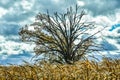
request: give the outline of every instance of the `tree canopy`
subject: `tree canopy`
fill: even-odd
[[[93,36],[100,32],[101,31],[94,32],[96,33],[89,34],[89,32],[94,30],[95,27],[93,22],[84,21],[84,16],[86,15],[84,10],[79,11],[79,7],[77,5],[74,10],[72,7],[68,8],[66,12],[64,13],[59,13],[55,12],[54,15],[50,15],[48,11],[47,12],[46,14],[41,13],[37,14],[36,19],[34,23],[21,28],[19,34],[22,41],[27,42],[34,42],[36,46],[34,47],[34,51],[38,57],[40,54],[47,55],[47,59],[51,61],[62,62],[70,64],[81,59],[83,57],[88,53],[90,53],[94,51],[97,51],[97,49],[91,47],[96,47],[95,42],[94,40],[97,39]],[[32,31],[31,29],[30,31],[29,27],[33,27]]]

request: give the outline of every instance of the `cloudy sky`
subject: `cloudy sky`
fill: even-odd
[[[111,55],[116,55],[120,57],[120,39],[119,41],[120,35],[120,0],[0,0],[0,64],[8,64],[6,63],[18,64],[22,63],[22,60],[25,60],[30,61],[30,58],[35,55],[34,54],[33,50],[34,45],[26,43],[21,42],[19,39],[19,34],[18,36],[19,29],[25,25],[25,24],[29,24],[33,22],[35,17],[37,13],[42,12],[40,13],[45,13],[47,9],[48,9],[50,13],[56,12],[63,12],[67,10],[65,9],[71,7],[69,6],[73,6],[73,7],[77,4],[83,9],[87,11],[88,14],[87,19],[91,21],[95,21],[96,23],[99,27],[103,27],[108,26],[103,32],[105,40],[103,41],[100,40],[100,43],[102,43],[105,49],[109,50]],[[109,54],[105,52],[104,54]]]

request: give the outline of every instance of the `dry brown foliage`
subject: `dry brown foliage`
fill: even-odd
[[[30,65],[32,64],[26,63],[23,65],[18,65],[20,66],[15,65],[5,66],[0,66],[0,80],[120,80],[120,60],[116,59],[114,60],[104,59],[104,60],[98,63],[98,62],[86,60],[84,61],[79,61],[71,65],[67,64],[51,64],[47,62],[44,62],[44,61],[38,64]]]

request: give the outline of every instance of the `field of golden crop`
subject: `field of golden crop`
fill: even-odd
[[[2,66],[1,64],[0,69],[0,80],[120,80],[120,60],[116,59],[114,60],[104,59],[104,60],[98,63],[98,62],[86,60],[84,61],[79,61],[73,64],[74,65],[63,64],[65,65],[61,64],[52,64],[45,62],[40,62],[42,63],[32,65],[28,63],[23,64],[25,65],[20,65],[16,66],[18,65]]]

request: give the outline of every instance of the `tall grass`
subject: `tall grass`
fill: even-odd
[[[100,62],[92,61],[88,60],[80,61],[77,62],[72,65],[64,64],[56,64],[58,63],[51,64],[48,62],[42,61],[44,62],[38,63],[33,65],[26,62],[25,63],[24,65],[18,65],[0,66],[0,80],[120,80],[120,60],[118,59],[111,59],[105,58]]]

